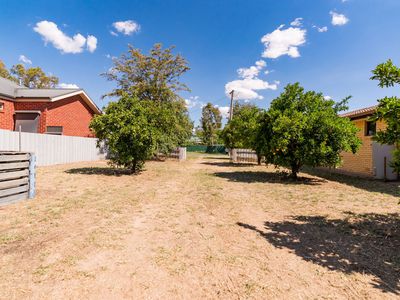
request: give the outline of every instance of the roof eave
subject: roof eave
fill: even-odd
[[[82,97],[89,106],[96,114],[100,114],[102,113],[101,111],[94,102],[87,94],[83,89],[81,89],[73,92],[58,96],[50,98],[52,102],[57,101],[70,97],[77,95],[81,95]]]

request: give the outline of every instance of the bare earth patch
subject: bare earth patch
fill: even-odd
[[[0,207],[0,299],[78,298],[83,299],[138,298],[160,299],[265,298],[305,299],[314,298],[337,299],[398,298],[400,294],[400,250],[399,184],[380,182],[314,173],[302,173],[302,180],[296,182],[284,181],[270,168],[263,166],[238,166],[229,164],[228,157],[192,154],[186,162],[149,162],[144,172],[138,175],[128,175],[118,170],[110,170],[104,162],[73,164],[38,168],[38,193],[36,200]]]

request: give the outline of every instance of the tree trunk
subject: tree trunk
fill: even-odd
[[[291,173],[290,177],[295,180],[299,179],[297,175],[300,169],[300,168],[299,164],[295,163],[291,165]]]
[[[261,155],[257,154],[257,161],[258,165],[261,165],[261,159],[262,159]]]
[[[133,160],[131,168],[131,171],[134,175],[137,171],[137,161],[135,160]]]

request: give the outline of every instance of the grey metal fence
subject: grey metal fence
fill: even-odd
[[[5,130],[0,130],[0,151],[20,151],[33,153],[36,155],[37,165],[39,166],[59,164],[83,161],[87,161],[100,160],[105,158],[105,151],[96,147],[97,139],[93,138],[89,138],[68,136],[63,136],[43,134],[29,133],[22,132],[22,133]]]

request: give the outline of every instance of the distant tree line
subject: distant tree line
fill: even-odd
[[[13,81],[26,87],[33,88],[55,88],[59,82],[59,78],[53,75],[48,75],[39,67],[35,67],[27,68],[22,64],[18,64],[14,65],[8,70],[3,62],[0,59],[0,77],[2,77]]]

